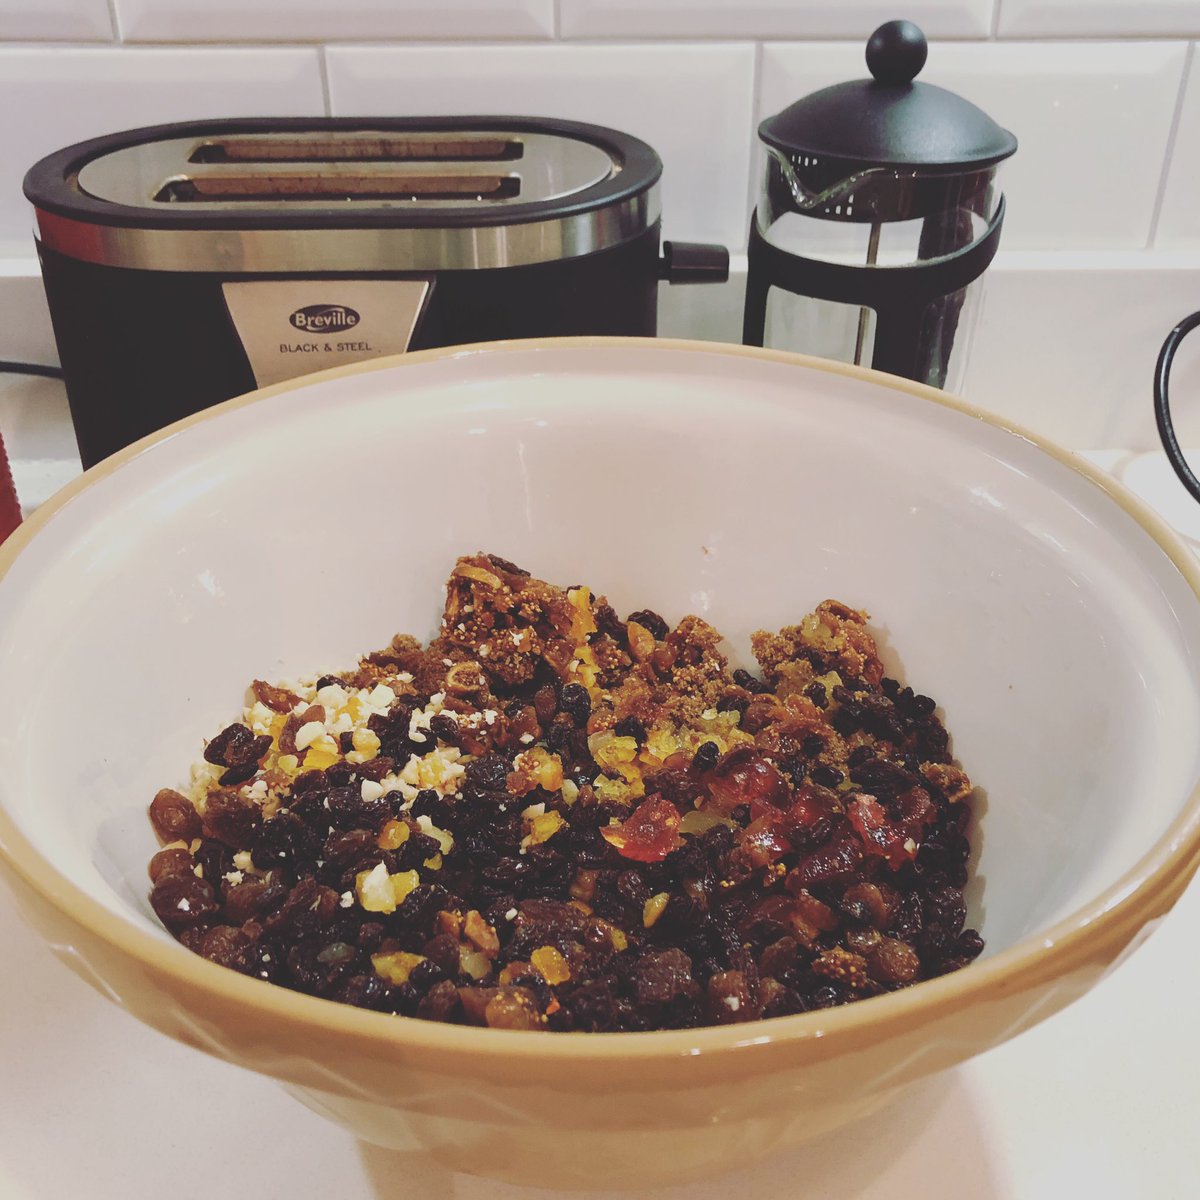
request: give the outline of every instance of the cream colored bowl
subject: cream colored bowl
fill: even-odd
[[[279,1079],[305,1101],[372,1142],[427,1149],[450,1168],[547,1186],[623,1186],[699,1177],[829,1130],[884,1102],[909,1083],[1004,1041],[1078,997],[1104,975],[1173,904],[1198,864],[1200,580],[1189,552],[1131,495],[1072,457],[928,389],[829,363],[714,344],[571,339],[422,353],[264,390],[171,428],[98,466],[39,513],[0,552],[0,858],[23,911],[62,959],[103,994],[168,1035]],[[517,1033],[445,1026],[355,1010],[247,979],[189,954],[160,929],[147,903],[146,862],[156,846],[144,810],[157,787],[178,781],[204,737],[231,717],[247,682],[347,664],[398,631],[433,634],[443,580],[456,555],[485,548],[556,581],[589,581],[624,611],[648,605],[672,618],[697,611],[726,633],[743,662],[751,629],[788,623],[829,595],[872,611],[889,667],[941,701],[956,753],[982,789],[972,918],[988,940],[984,957],[960,973],[836,1010],[702,1031],[615,1035]]]

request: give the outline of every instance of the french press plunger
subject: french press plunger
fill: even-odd
[[[996,253],[1004,215],[1004,198],[996,186],[997,165],[1016,151],[1016,139],[968,100],[939,87],[914,80],[926,61],[927,45],[921,30],[909,21],[891,21],[877,29],[866,45],[866,61],[873,78],[839,84],[808,95],[761,123],[758,134],[766,150],[766,169],[750,234],[743,342],[787,348],[865,365],[939,387],[958,387],[971,325],[978,308],[978,280]]]

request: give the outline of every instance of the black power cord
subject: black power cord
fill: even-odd
[[[1200,324],[1200,311],[1188,316],[1173,329],[1164,342],[1159,354],[1154,377],[1154,409],[1159,435],[1172,468],[1180,481],[1195,500],[1200,501],[1200,481],[1190,468],[1183,454],[1176,436],[1169,409],[1168,385],[1170,370],[1176,350],[1185,336]]]
[[[12,361],[0,360],[0,373],[13,374],[21,374],[60,379],[64,376],[61,368],[53,366]]]

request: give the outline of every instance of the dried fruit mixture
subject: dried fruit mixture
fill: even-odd
[[[387,1013],[505,1029],[632,1031],[734,1023],[844,1004],[956,970],[980,953],[982,938],[964,927],[971,783],[952,760],[934,701],[886,677],[863,613],[830,599],[796,625],[751,638],[762,678],[729,667],[716,630],[694,615],[671,627],[653,611],[619,615],[585,587],[558,588],[491,554],[459,558],[449,580],[440,635],[426,648],[404,634],[351,670],[300,683],[254,682],[244,715],[208,742],[187,793],[163,788],[149,810],[163,846],[150,862],[152,908],[188,949],[239,972],[306,993]]]

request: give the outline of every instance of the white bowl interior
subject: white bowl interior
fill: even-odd
[[[749,632],[792,622],[830,595],[870,611],[890,669],[941,704],[957,756],[981,789],[972,916],[994,952],[1044,928],[1108,887],[1149,849],[1180,810],[1200,774],[1199,725],[1200,603],[1162,550],[1106,492],[1033,444],[965,414],[857,378],[746,355],[649,345],[522,348],[459,355],[326,380],[217,415],[169,438],[97,481],[52,516],[0,585],[0,801],[40,852],[108,908],[155,931],[144,868],[155,847],[145,808],[157,787],[182,783],[205,738],[237,714],[246,683],[344,666],[401,630],[430,637],[441,609],[441,586],[457,553],[489,549],[559,583],[588,582],[623,612],[648,605],[671,619],[696,611],[726,633],[735,659],[747,664]]]

